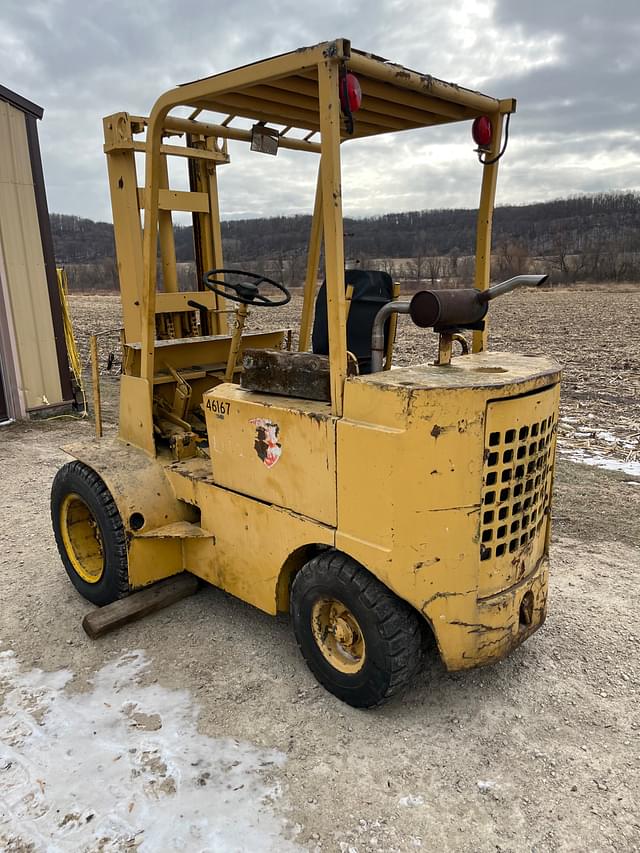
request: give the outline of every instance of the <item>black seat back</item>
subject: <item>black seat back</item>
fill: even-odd
[[[381,307],[393,299],[393,283],[389,274],[382,271],[352,269],[345,271],[345,286],[352,285],[354,289],[347,324],[347,349],[356,356],[361,374],[368,374],[371,369],[371,342],[374,319]],[[326,289],[326,280],[321,286],[317,296],[312,334],[312,352],[322,355],[328,355],[329,350]]]

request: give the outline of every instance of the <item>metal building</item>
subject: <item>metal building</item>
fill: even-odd
[[[37,120],[42,119],[43,109],[0,85],[0,422],[58,409],[72,402],[72,389],[66,350],[52,239],[37,130]]]

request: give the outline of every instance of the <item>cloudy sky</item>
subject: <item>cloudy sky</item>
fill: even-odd
[[[510,145],[500,167],[498,203],[523,203],[604,190],[640,189],[640,0],[385,0],[328,0],[306,4],[296,0],[199,0],[0,0],[0,83],[45,107],[40,133],[50,210],[109,221],[111,217],[102,142],[101,117],[119,110],[146,115],[157,96],[170,86],[305,45],[344,36],[358,49],[373,52],[417,70],[501,97],[517,97],[518,111],[512,120]],[[468,124],[446,128],[414,131],[347,146],[343,150],[343,189],[345,213],[355,215],[440,207],[476,206],[481,172],[472,149]],[[230,145],[232,164],[220,170],[222,215],[229,218],[310,212],[315,181],[316,157],[282,150],[276,159],[248,152],[243,143]]]

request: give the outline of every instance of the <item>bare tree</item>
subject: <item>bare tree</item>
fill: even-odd
[[[464,256],[459,259],[457,265],[457,283],[462,287],[471,286],[474,280],[475,272],[475,259],[471,256]]]
[[[431,282],[431,287],[435,288],[442,275],[443,266],[441,257],[433,255],[426,259],[427,274]]]
[[[394,279],[398,277],[398,267],[395,259],[389,258],[382,258],[377,261],[377,265],[380,270],[388,273]]]
[[[406,271],[410,279],[415,283],[416,287],[420,287],[421,284],[426,275],[427,269],[427,263],[428,259],[420,253],[409,261],[406,266]]]
[[[496,248],[496,252],[493,259],[494,273],[497,277],[506,278],[521,274],[527,271],[530,266],[529,252],[523,243],[513,241],[511,242],[503,242]]]

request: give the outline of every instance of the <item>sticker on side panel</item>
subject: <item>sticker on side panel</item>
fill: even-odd
[[[254,448],[259,458],[267,468],[273,467],[278,461],[282,453],[282,446],[278,439],[280,430],[278,424],[266,419],[260,418],[250,419],[250,423],[256,426],[256,433],[255,437]]]

